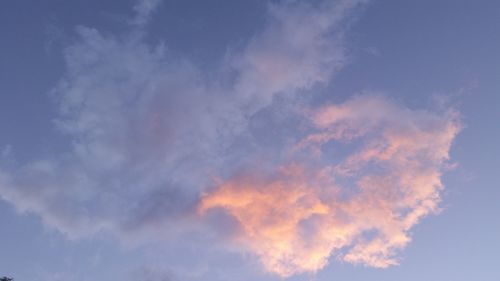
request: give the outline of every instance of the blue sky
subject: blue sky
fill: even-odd
[[[0,189],[0,274],[23,280],[284,280],[495,280],[499,278],[500,224],[498,219],[500,194],[496,178],[500,159],[499,139],[500,71],[500,4],[492,0],[468,1],[397,1],[393,0],[293,1],[187,1],[155,0],[119,1],[55,1],[7,1],[0,10]]]

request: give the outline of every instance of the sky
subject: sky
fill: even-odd
[[[0,274],[16,280],[86,281],[129,280],[160,281],[335,280],[344,281],[391,280],[500,280],[500,187],[497,180],[500,164],[500,2],[492,0],[313,0],[215,0],[39,1],[19,0],[0,3]]]

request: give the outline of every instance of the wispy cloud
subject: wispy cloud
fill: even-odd
[[[160,5],[163,1],[164,0],[137,0],[134,6],[135,16],[132,21],[132,25],[133,24],[139,27],[143,27],[148,23],[152,16],[152,14]]]
[[[259,34],[252,39],[243,53],[235,57],[232,63],[240,73],[235,90],[242,100],[247,102],[251,110],[253,106],[259,107],[270,103],[274,95],[281,93],[289,95],[301,90],[306,90],[319,83],[326,84],[331,78],[333,73],[345,64],[345,55],[342,37],[344,29],[345,19],[360,4],[367,1],[349,0],[351,1],[326,2],[318,2],[316,6],[302,2],[292,1],[270,6],[268,26]]]
[[[440,177],[446,165],[451,142],[461,127],[454,111],[435,112],[411,109],[382,96],[361,95],[340,103],[317,108],[293,100],[299,95],[308,95],[315,86],[328,84],[334,74],[346,64],[346,51],[343,37],[350,17],[364,1],[351,0],[332,2],[285,1],[269,5],[267,25],[250,39],[247,45],[226,55],[217,71],[207,73],[187,58],[173,56],[164,45],[150,46],[139,36],[105,36],[95,29],[81,26],[77,30],[80,39],[65,50],[67,72],[53,92],[61,114],[54,123],[71,144],[71,149],[53,157],[22,164],[2,164],[0,171],[0,196],[21,210],[39,215],[45,223],[75,238],[106,231],[128,239],[139,236],[162,240],[171,236],[173,223],[180,232],[185,226],[206,224],[206,213],[219,208],[235,219],[239,229],[233,238],[258,256],[267,270],[283,276],[322,269],[332,255],[349,262],[384,267],[397,263],[397,251],[405,247],[410,239],[408,231],[421,217],[438,210],[439,192],[443,188]],[[135,24],[143,28],[161,1],[138,1],[136,7]],[[330,155],[331,149],[343,151],[344,156]]]

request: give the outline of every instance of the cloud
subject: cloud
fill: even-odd
[[[266,25],[242,47],[227,53],[217,69],[209,72],[197,66],[187,57],[176,56],[163,44],[151,46],[133,31],[123,36],[104,35],[94,28],[77,27],[79,39],[65,50],[67,72],[51,93],[61,113],[54,122],[56,128],[66,139],[71,149],[23,164],[4,161],[0,162],[0,196],[22,211],[36,214],[48,225],[73,238],[88,237],[102,232],[111,233],[123,239],[146,241],[168,240],[187,229],[203,232],[221,226],[205,214],[219,208],[236,221],[239,229],[233,234],[236,241],[258,256],[267,270],[285,276],[322,269],[332,255],[349,262],[384,267],[398,263],[394,255],[410,241],[408,231],[422,217],[438,210],[441,174],[445,168],[451,143],[460,128],[456,113],[409,109],[381,96],[362,95],[337,104],[316,108],[294,98],[310,94],[316,87],[329,84],[332,76],[345,65],[347,56],[343,36],[350,18],[366,0],[329,2],[286,1],[270,4]],[[135,24],[143,29],[160,1],[138,1],[135,7]],[[330,152],[339,150],[344,152],[343,158]],[[225,241],[231,234],[225,234],[218,238]]]
[[[187,173],[181,171],[186,169],[203,172],[185,159],[202,152],[203,146],[188,137],[192,125],[202,116],[194,114],[202,105],[203,86],[196,82],[198,75],[195,69],[187,61],[169,61],[160,47],[153,49],[134,39],[119,40],[112,37],[104,37],[96,30],[82,27],[77,30],[82,40],[66,50],[68,73],[54,91],[53,95],[59,104],[61,115],[56,121],[56,126],[70,141],[73,150],[50,159],[38,160],[18,168],[4,176],[5,182],[2,186],[2,197],[15,203],[20,209],[38,213],[49,224],[74,237],[83,236],[107,229],[118,230],[145,218],[149,208],[175,213],[178,189],[191,187],[189,181],[196,181],[196,172]],[[168,198],[161,203],[149,199]],[[178,126],[182,122],[187,125]]]
[[[149,21],[151,17],[153,12],[158,8],[163,1],[164,0],[138,0],[134,6],[134,10],[136,14],[133,20],[132,19],[132,24],[133,24],[139,27],[144,27]]]
[[[72,150],[48,159],[40,159],[24,165],[3,169],[1,191],[2,197],[18,206],[20,210],[38,213],[46,223],[73,237],[79,237],[106,230],[128,233],[132,229],[161,224],[176,216],[181,216],[194,207],[201,191],[210,185],[212,177],[228,173],[243,159],[251,158],[260,150],[251,144],[252,134],[249,130],[249,123],[256,112],[270,105],[275,95],[280,93],[292,96],[298,89],[306,89],[318,82],[324,82],[330,68],[338,68],[341,62],[332,58],[342,57],[343,49],[337,48],[339,38],[331,38],[330,28],[340,20],[341,12],[336,11],[348,3],[322,10],[299,2],[270,5],[268,25],[251,39],[249,45],[228,55],[222,63],[222,71],[208,75],[187,59],[170,54],[164,45],[150,46],[132,32],[126,37],[104,36],[96,29],[85,27],[76,28],[80,39],[65,50],[67,73],[54,90],[52,94],[60,109],[60,115],[55,122],[57,129],[68,138]],[[160,1],[139,1],[135,7],[138,19],[146,19]],[[272,67],[296,69],[274,77],[269,71],[280,71]],[[228,75],[237,77],[233,83],[225,84]],[[298,76],[304,76],[304,80],[296,81]],[[328,18],[328,11],[335,12]]]
[[[240,74],[235,85],[235,90],[238,94],[246,109],[253,113],[262,106],[270,103],[275,95],[282,93],[289,95],[308,89],[317,84],[325,84],[330,81],[332,75],[345,64],[345,53],[342,41],[344,20],[347,16],[355,11],[358,6],[367,1],[357,0],[331,2],[325,1],[314,5],[296,1],[287,1],[269,6],[270,14],[268,25],[263,31],[252,39],[242,54],[235,56],[231,63]]]
[[[382,97],[364,95],[350,99],[343,103],[326,106],[310,113],[312,131],[301,143],[301,150],[313,149],[318,153],[292,158],[288,162],[269,171],[262,170],[261,166],[249,167],[245,172],[219,184],[214,191],[206,194],[201,203],[200,210],[202,214],[211,209],[220,208],[232,215],[242,227],[235,238],[258,255],[267,270],[285,277],[299,273],[317,271],[325,266],[332,255],[348,262],[383,268],[397,264],[396,253],[407,245],[410,240],[409,231],[422,217],[438,211],[439,195],[443,187],[440,177],[446,166],[452,141],[461,128],[454,110],[439,114],[426,111],[411,110]],[[342,160],[323,152],[342,149],[342,142],[358,143]]]

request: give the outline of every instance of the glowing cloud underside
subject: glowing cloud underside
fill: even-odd
[[[397,264],[396,252],[405,247],[410,240],[409,231],[423,216],[438,211],[439,194],[443,187],[440,178],[442,172],[446,167],[450,146],[460,127],[455,113],[451,111],[440,114],[407,109],[379,97],[362,96],[350,100],[342,104],[327,106],[310,115],[312,126],[311,133],[298,143],[294,150],[298,160],[293,160],[269,173],[256,168],[223,182],[212,192],[205,195],[199,207],[201,214],[212,208],[222,208],[239,222],[242,230],[237,239],[260,257],[262,263],[267,270],[285,277],[299,273],[317,271],[326,265],[330,256],[337,257],[347,262],[382,268]],[[323,151],[327,147],[345,146],[352,142],[358,144],[347,157],[336,159]]]

